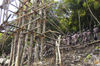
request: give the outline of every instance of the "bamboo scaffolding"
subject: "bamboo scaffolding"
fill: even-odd
[[[28,4],[27,6],[28,1],[27,3],[21,2],[21,6],[19,7],[18,8],[19,10],[15,13],[14,11],[13,13],[19,16],[19,17],[14,20],[13,20],[9,22],[8,23],[8,19],[4,21],[2,25],[4,26],[2,27],[7,26],[9,26],[13,28],[15,28],[11,31],[9,28],[9,32],[12,32],[13,40],[11,45],[13,46],[11,46],[10,61],[9,66],[23,66],[24,62],[25,62],[24,57],[24,56],[26,52],[27,47],[28,49],[28,55],[27,55],[28,57],[26,61],[27,66],[29,66],[33,65],[34,62],[36,62],[36,66],[38,66],[38,62],[41,61],[43,61],[43,52],[44,42],[45,38],[48,38],[52,40],[57,40],[55,39],[54,39],[45,35],[46,33],[50,32],[57,33],[54,31],[49,31],[51,30],[46,31],[46,9],[50,7],[52,7],[50,6],[54,3],[42,3],[42,1],[37,2],[35,4],[36,6],[33,5],[33,2],[32,4],[33,6],[29,8]],[[35,48],[34,53],[33,52],[33,44],[35,44]],[[34,61],[32,60],[33,54],[36,54],[34,56]],[[27,9],[25,11],[23,8],[24,5]],[[18,6],[13,5],[13,6],[17,8],[17,7]],[[36,40],[36,42],[33,42],[33,40]],[[29,41],[29,46],[28,44]],[[15,23],[12,23],[13,22]]]
[[[19,9],[16,13],[14,12],[12,12],[18,16],[18,18],[16,18],[16,19],[9,22],[8,23],[8,19],[4,21],[3,19],[3,27],[6,26],[6,27],[9,26],[15,29],[12,29],[14,30],[8,29],[10,30],[5,33],[11,32],[12,36],[13,36],[12,40],[11,49],[10,58],[10,62],[8,66],[24,66],[24,64],[25,62],[25,65],[30,66],[34,66],[32,65],[39,66],[40,66],[39,62],[41,62],[41,66],[43,66],[44,57],[43,55],[44,45],[54,46],[53,47],[53,48],[55,47],[55,43],[53,43],[49,42],[52,40],[52,41],[56,41],[56,64],[57,66],[59,65],[61,66],[61,56],[60,51],[62,47],[60,46],[61,42],[61,36],[58,37],[58,39],[55,38],[45,34],[48,34],[46,33],[59,34],[57,31],[47,30],[46,22],[49,22],[46,20],[48,19],[51,25],[54,26],[55,26],[56,29],[63,34],[64,34],[60,28],[53,22],[50,22],[50,21],[54,21],[52,20],[48,17],[46,13],[47,13],[47,8],[51,7],[54,3],[47,3],[43,0],[43,2],[39,0],[38,2],[35,0],[35,2],[32,2],[32,6],[27,5],[31,2],[25,1],[26,2],[20,1],[21,6],[19,7],[18,7],[14,5],[13,6]],[[76,49],[81,48],[83,47],[77,46],[77,47],[75,46]],[[45,41],[45,39],[49,39],[51,40],[47,42]],[[90,43],[87,45],[91,45],[94,44],[94,43]],[[72,46],[70,46],[70,48],[75,48]],[[100,42],[99,40],[98,42],[95,42],[97,43]],[[6,19],[8,17],[7,15]],[[56,20],[58,20],[57,17]],[[27,57],[24,56],[26,55]],[[6,10],[5,12],[7,12]],[[2,27],[1,25],[0,27]],[[57,38],[57,35],[56,36]],[[46,44],[47,43],[49,44]]]
[[[12,22],[16,21],[24,17],[26,17],[33,14],[34,13],[35,13],[40,10],[45,8],[49,8],[53,3],[51,3],[47,5],[46,3],[46,6],[44,5],[40,7],[35,9],[31,12],[23,15],[12,21],[9,22]]]

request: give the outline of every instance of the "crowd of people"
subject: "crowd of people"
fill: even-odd
[[[88,30],[90,29],[86,30],[83,29],[83,31],[74,33],[72,34],[68,34],[65,36],[64,36],[62,40],[64,44],[71,45],[84,44],[88,43],[94,40],[98,40],[99,33],[99,29],[96,25],[93,29],[94,30]]]

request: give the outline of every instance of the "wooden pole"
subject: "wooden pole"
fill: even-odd
[[[23,50],[24,46],[23,48],[24,39],[23,30],[22,30],[19,35],[18,43],[17,50],[16,58],[15,62],[15,66],[20,66],[20,65],[22,61],[21,62],[22,58]],[[22,19],[18,21],[20,21],[19,24],[20,22],[19,26],[25,25],[24,24],[25,20],[24,22],[25,19],[23,17]]]
[[[13,39],[11,44],[11,48],[10,57],[10,64],[9,62],[8,66],[11,66],[13,58],[13,50],[14,46],[13,48],[14,43],[14,39]]]
[[[30,34],[30,40],[29,51],[28,62],[28,66],[31,66],[32,64],[32,54],[33,42],[33,34]]]
[[[37,64],[39,61],[39,53],[40,55],[39,51],[40,41],[40,37],[39,35],[36,39],[35,50],[34,61],[36,66],[37,66]],[[40,19],[37,23],[37,28],[38,26],[37,30],[37,33],[41,33],[41,21]],[[37,3],[36,7],[41,6],[41,5],[40,1],[36,1],[36,5]],[[39,13],[41,16],[42,13],[40,9]]]
[[[43,23],[42,28],[43,26],[42,30],[42,34],[45,33],[46,29],[46,9],[43,10],[43,16],[42,14],[43,18]],[[44,37],[42,35],[41,40],[41,47],[40,56],[40,60],[43,61],[43,53],[44,41]],[[42,1],[43,5],[45,3],[44,0],[42,0],[43,2]]]
[[[17,52],[16,61],[15,62],[15,66],[20,66],[20,61],[21,63],[20,58],[20,53],[22,41],[23,38],[22,31],[19,36],[20,36],[19,39],[18,44],[17,48],[18,46]]]
[[[56,66],[61,66],[61,59],[60,48],[59,49],[61,39],[61,35],[59,35],[58,40],[57,42],[56,40]]]

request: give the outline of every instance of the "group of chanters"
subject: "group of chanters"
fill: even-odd
[[[62,38],[62,41],[64,44],[71,45],[84,44],[88,43],[94,40],[98,40],[99,36],[99,28],[96,26],[95,26],[92,31],[88,29],[89,30],[84,30],[80,32],[77,32],[72,34],[68,34]]]

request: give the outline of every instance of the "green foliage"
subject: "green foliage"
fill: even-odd
[[[81,16],[85,16],[86,15],[86,11],[85,10],[81,10],[79,11],[80,15]]]
[[[4,40],[4,36],[1,32],[0,34],[0,44],[2,44],[3,43],[5,39]]]
[[[57,3],[47,11],[51,11],[51,13],[54,14],[52,15],[57,17],[55,18],[51,16],[50,18],[48,19],[50,19],[56,23],[58,27],[59,26],[61,30],[62,31],[65,33],[68,32],[74,32],[82,30],[81,31],[84,29],[88,29],[92,30],[93,26],[94,25],[98,25],[98,24],[95,20],[91,15],[91,14],[88,9],[87,6],[86,2],[85,1],[87,0],[62,0],[62,2],[59,2]],[[97,18],[100,22],[100,1],[98,0],[88,0],[88,3],[90,8],[93,13]],[[50,27],[52,26],[48,24],[48,26],[51,26],[48,28],[52,28],[50,29],[56,30],[55,27]],[[79,16],[80,18],[80,23],[79,20]],[[51,20],[47,20],[49,21]]]
[[[94,9],[96,9],[100,8],[100,2],[96,1],[94,3]]]
[[[87,7],[86,2],[85,2],[81,5],[83,5],[83,7]]]
[[[87,5],[85,1],[86,0],[63,0],[64,4],[67,10],[69,8],[71,11],[71,13],[68,19],[72,19],[67,22],[70,22],[70,25],[68,26],[72,26],[68,29],[73,29],[70,31],[78,31],[79,29],[79,25],[78,27],[79,23],[79,19],[77,18],[80,16],[80,20],[81,24],[80,22],[82,29],[80,30],[84,29],[89,28],[87,29],[91,28],[92,29],[94,24],[98,24],[97,23],[96,21],[96,23],[93,21],[95,21],[91,16],[90,12],[88,10]],[[100,1],[90,0],[88,0],[88,3],[91,9],[97,18],[98,19],[100,20],[98,16],[100,15],[99,10],[100,12]],[[79,12],[79,16],[78,15],[78,10]]]
[[[87,62],[87,59],[91,59],[91,57],[92,57],[89,53],[84,60],[84,62]]]
[[[100,47],[97,46],[96,49],[100,49]]]
[[[2,54],[2,52],[6,52],[4,53],[9,54],[10,52],[11,42],[12,40],[12,36],[5,36],[4,34],[0,33],[0,57]],[[5,37],[7,38],[4,38]]]
[[[88,59],[92,58],[91,57],[90,53],[89,56],[88,54],[86,58]]]

